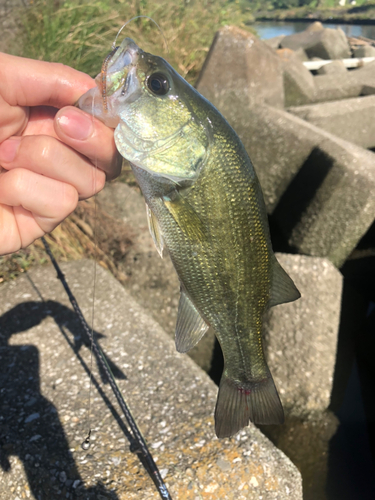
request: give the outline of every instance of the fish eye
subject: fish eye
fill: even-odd
[[[151,75],[150,75],[147,80],[147,85],[149,89],[153,94],[158,95],[166,95],[170,88],[170,85],[168,80],[166,76],[161,73],[155,73]]]

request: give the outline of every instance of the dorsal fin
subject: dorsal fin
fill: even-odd
[[[272,277],[271,291],[271,295],[269,305],[271,307],[280,304],[290,302],[297,300],[301,296],[293,281],[283,268],[281,266],[275,257],[274,259]]]
[[[203,319],[186,293],[182,289],[178,309],[175,339],[176,347],[177,351],[182,353],[188,351],[196,345],[203,336],[209,327]]]
[[[146,208],[148,224],[149,230],[153,240],[156,248],[161,258],[163,258],[164,254],[164,241],[162,233],[160,227],[159,223],[152,211],[146,203]]]

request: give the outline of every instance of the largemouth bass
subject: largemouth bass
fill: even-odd
[[[225,362],[215,412],[215,429],[218,437],[227,437],[236,433],[251,421],[258,424],[281,424],[284,418],[283,409],[273,380],[265,360],[262,344],[262,319],[268,308],[281,303],[296,300],[300,295],[293,282],[275,258],[271,245],[265,205],[260,185],[248,154],[235,132],[218,110],[182,78],[164,59],[143,51],[128,37],[116,51],[108,56],[96,80],[97,86],[80,98],[78,106],[115,129],[114,135],[118,151],[129,161],[146,201],[150,232],[160,255],[168,251],[182,285],[176,329],[176,346],[178,351],[185,352],[192,348],[212,325],[221,346]]]

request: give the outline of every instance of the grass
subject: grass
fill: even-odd
[[[166,57],[178,72],[190,82],[194,82],[202,66],[216,31],[225,24],[241,25],[246,29],[244,23],[249,17],[248,12],[241,1],[216,0],[123,0],[60,2],[44,0],[37,0],[29,8],[21,10],[21,21],[23,25],[20,48],[12,50],[19,55],[49,61],[59,61],[94,76],[100,71],[102,60],[110,51],[114,38],[122,25],[134,17],[144,15],[152,17],[162,29],[170,52],[165,51],[162,34],[154,24],[147,19],[140,18],[129,23],[122,32],[120,40],[127,36],[133,38],[142,49]]]
[[[113,218],[95,206],[95,201],[93,199],[80,202],[75,212],[66,219],[50,234],[45,236],[57,260],[62,261],[68,261],[86,258],[95,258],[101,266],[111,271],[114,276],[122,282],[126,279],[125,275],[118,269],[117,262],[123,258],[131,244],[131,233]],[[49,262],[41,240],[37,240],[26,249],[9,255],[0,256],[0,284],[15,278],[20,274],[25,272],[34,265]]]

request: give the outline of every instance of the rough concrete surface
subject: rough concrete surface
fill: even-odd
[[[280,35],[264,40],[264,43],[273,49],[278,49],[280,45],[281,40],[286,36],[284,35]]]
[[[316,91],[315,96],[315,102],[319,102],[342,99],[360,96],[363,88],[363,82],[359,79],[353,76],[353,71],[345,73],[347,74],[338,73],[340,74],[332,74],[316,75],[314,78],[315,87]]]
[[[340,272],[326,259],[298,255],[276,254],[279,261],[294,281],[301,293],[301,298],[293,303],[280,305],[270,310],[264,326],[266,356],[284,407],[286,420],[284,426],[262,426],[263,432],[281,449],[285,452],[301,472],[303,479],[303,500],[324,500],[328,467],[329,443],[338,426],[338,420],[328,409],[330,402],[336,358],[343,278]]]
[[[290,417],[305,418],[312,413],[321,413],[329,407],[335,365],[343,279],[341,273],[326,259],[297,255],[277,254],[278,260],[294,281],[301,294],[301,298],[294,302],[270,308],[264,327],[266,351],[269,366],[279,391],[286,415]]]
[[[353,57],[356,58],[371,57],[375,57],[375,47],[370,45],[363,45],[359,47],[356,47],[353,51]]]
[[[336,60],[331,62],[320,67],[317,71],[318,74],[321,75],[333,74],[337,75],[340,74],[347,73],[347,70],[344,64],[341,60]]]
[[[335,135],[360,146],[364,148],[375,148],[375,95],[361,97],[295,107],[291,107],[287,110],[295,115]]]
[[[123,183],[108,183],[105,188],[97,197],[100,207],[117,220],[124,222],[131,232],[133,244],[123,260],[117,264],[128,278],[123,284],[132,296],[163,328],[174,340],[178,305],[180,293],[180,283],[168,254],[162,260],[156,250],[149,232],[144,199],[138,189],[130,187]],[[208,372],[211,367],[211,362],[215,341],[215,336],[213,330],[209,329],[201,340],[188,354],[201,368]]]
[[[337,72],[333,74],[317,75],[314,77],[315,91],[315,96],[314,101],[319,102],[357,97],[361,95],[370,95],[375,94],[375,73],[373,63],[369,63],[361,68],[345,72],[347,73]]]
[[[314,78],[309,70],[305,68],[301,60],[295,52],[288,49],[279,49],[277,52],[282,61],[284,89],[284,94],[285,106],[296,106],[309,103],[314,101],[315,91]]]
[[[340,267],[375,220],[375,199],[373,195],[375,187],[375,154],[332,135],[329,139],[318,144],[291,183],[275,211],[276,218],[289,239],[289,244],[303,254],[326,257],[338,267]],[[321,131],[322,136],[329,133]],[[295,213],[301,213],[298,218]],[[284,217],[289,217],[288,222]]]
[[[310,24],[309,24],[305,31],[309,32],[313,32],[320,31],[324,29],[325,29],[323,25],[320,21],[316,21]]]
[[[326,411],[320,414],[315,413],[303,419],[292,417],[287,417],[283,426],[262,426],[262,430],[293,462],[301,472],[303,480],[303,500],[329,500],[326,493],[329,455],[330,441],[336,432],[339,422],[335,415],[330,411]]]
[[[255,36],[234,26],[225,26],[217,32],[199,77],[197,84],[198,90],[212,102],[219,103],[219,108],[221,102],[230,108],[242,106],[246,108],[250,105],[265,102],[270,105],[282,108],[284,104],[281,62],[273,50]],[[225,61],[225,70],[223,70],[223,61]]]
[[[304,49],[309,58],[316,57],[320,57],[323,59],[341,59],[350,57],[351,53],[347,38],[341,28],[335,29],[324,28],[326,29],[310,30],[306,30],[292,35],[286,36],[280,41],[280,46],[294,50],[301,48]]]
[[[118,411],[107,385],[103,385],[94,361],[91,414],[90,425],[87,421],[88,411],[89,377],[84,368],[90,366],[90,351],[84,344],[80,329],[61,284],[51,266],[34,268],[30,274],[0,287],[1,375],[2,400],[1,437],[2,465],[0,487],[0,497],[9,500],[20,498],[36,498],[41,500],[82,498],[127,500],[159,498],[151,480],[144,471],[136,456],[129,451],[128,444],[113,414]],[[295,466],[252,425],[231,439],[219,440],[213,434],[213,415],[217,388],[204,372],[186,356],[176,353],[174,345],[157,323],[152,320],[109,273],[97,267],[95,311],[95,330],[100,333],[100,344],[117,375],[119,385],[150,447],[174,499],[301,499],[301,477]],[[86,317],[92,315],[92,262],[79,261],[63,265],[63,271]],[[83,451],[80,446],[87,433],[89,424],[92,429],[92,445],[88,451]],[[97,388],[97,384],[108,399],[104,401]]]

